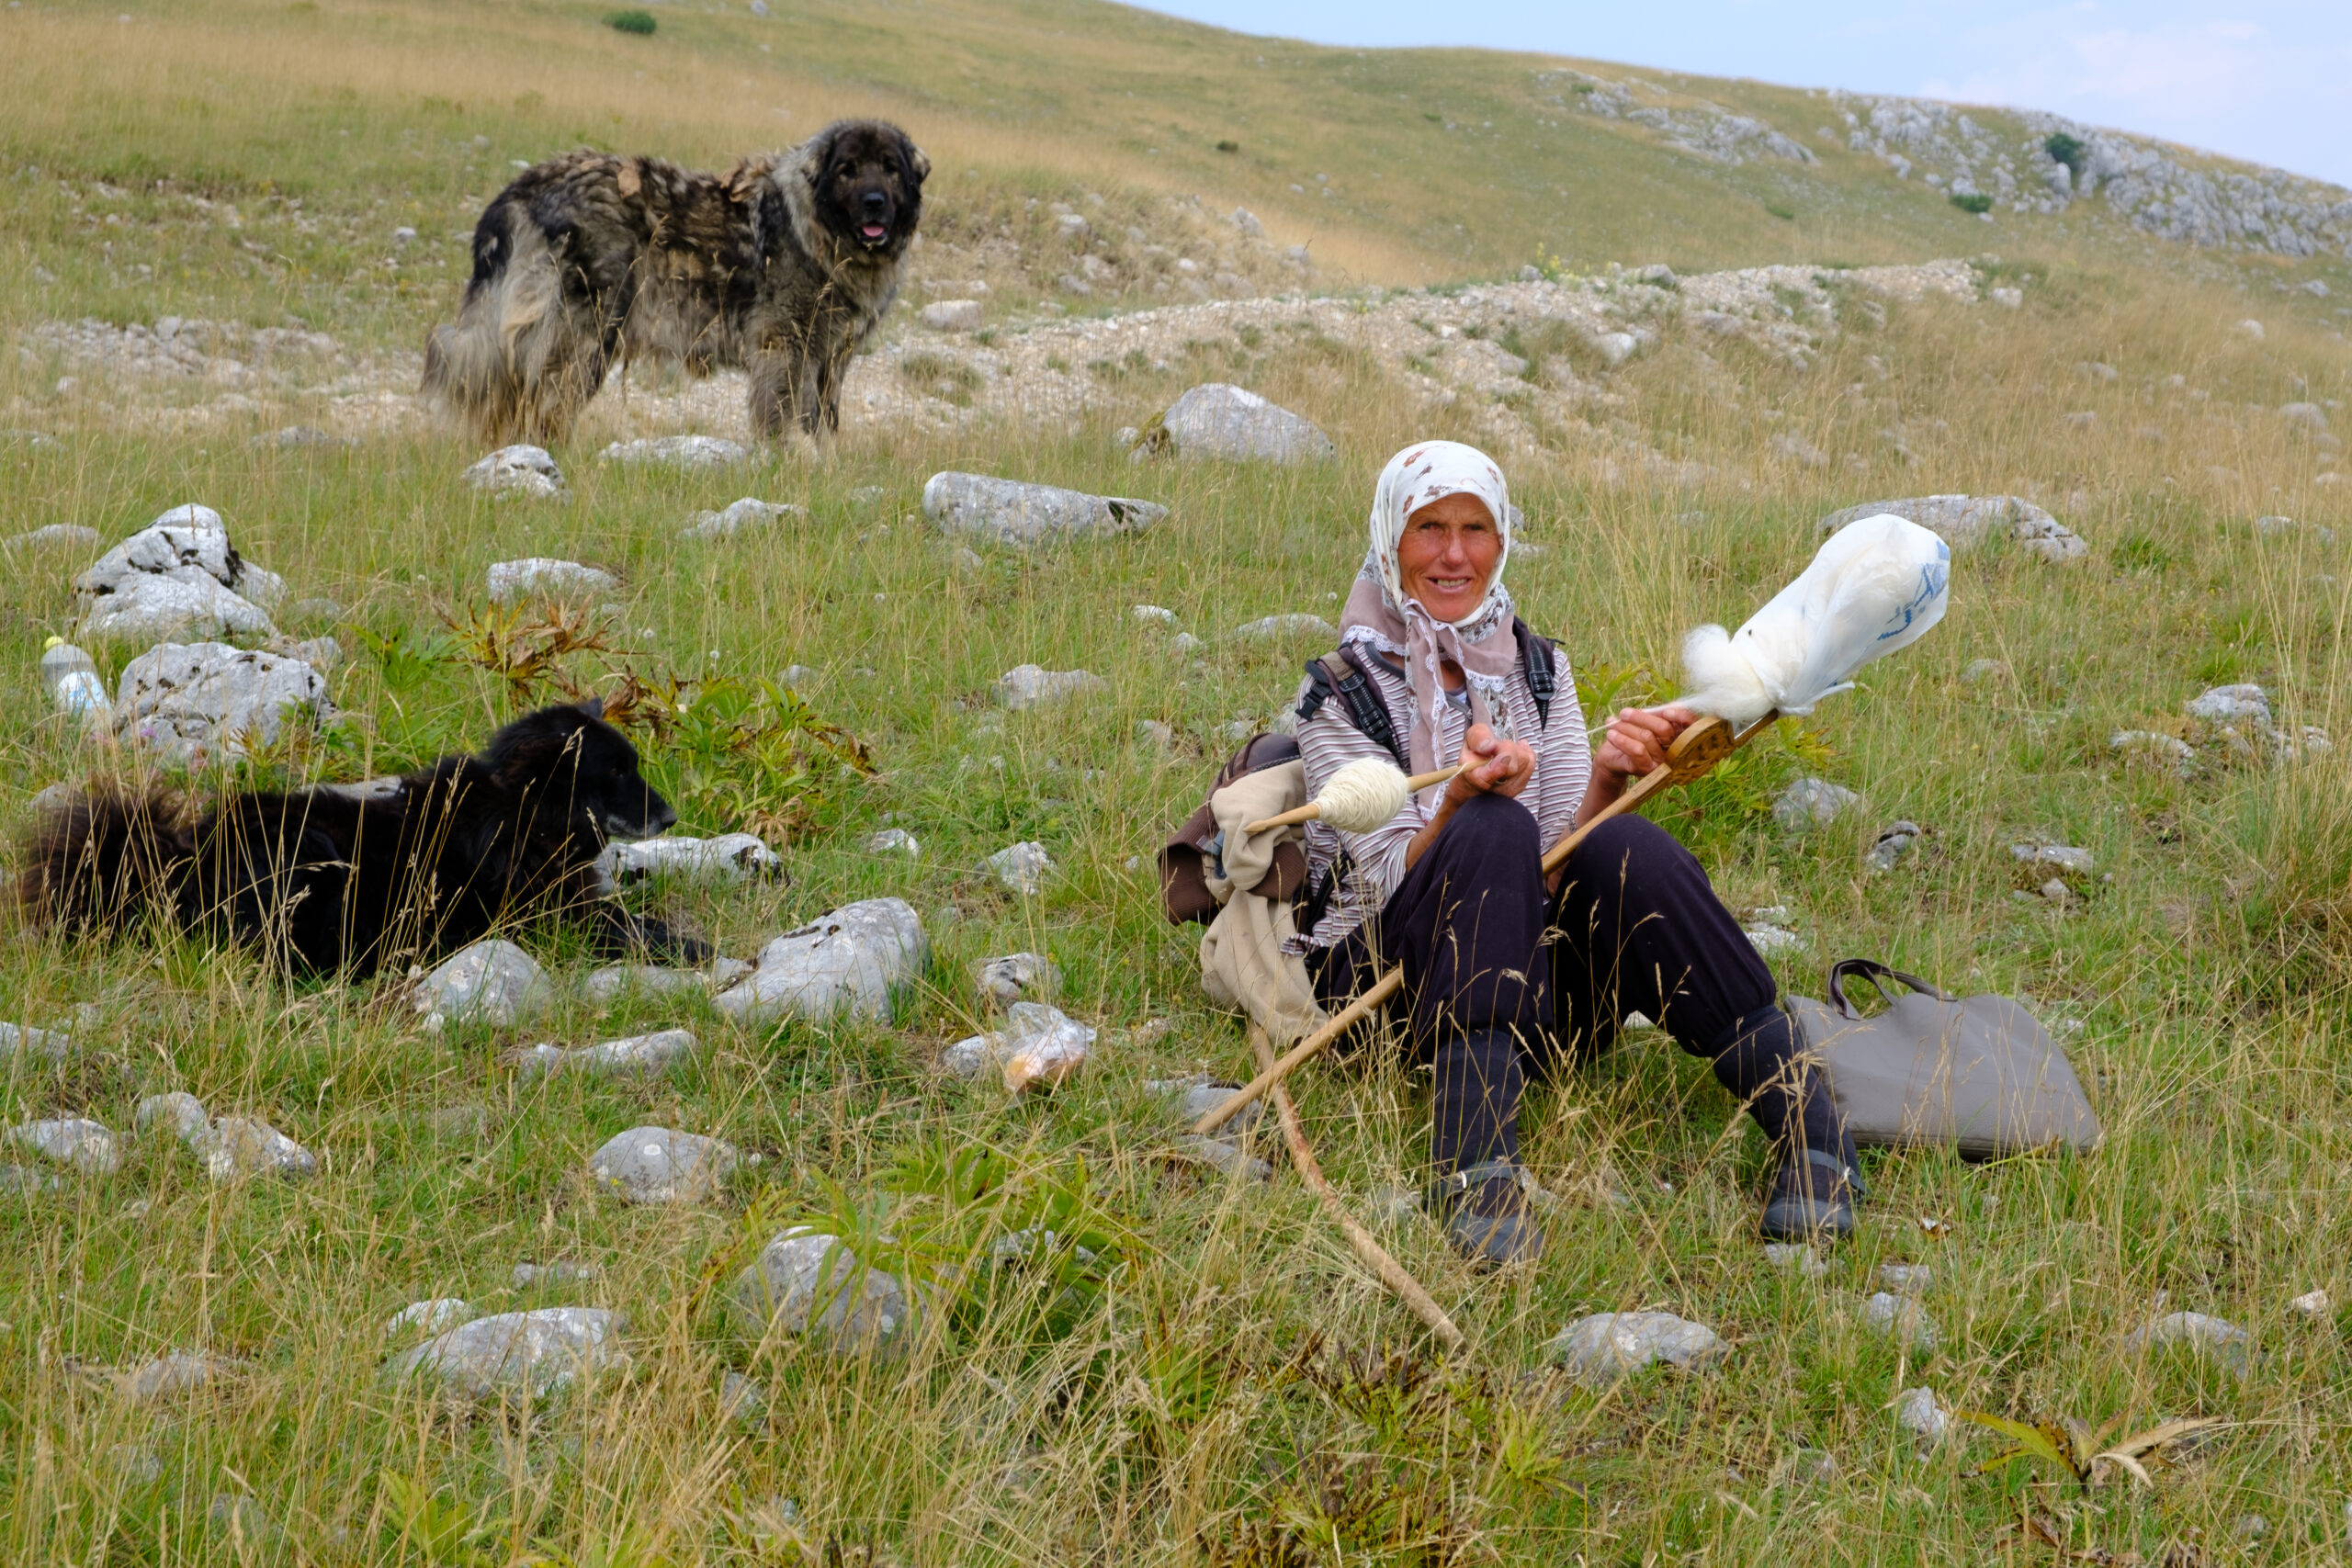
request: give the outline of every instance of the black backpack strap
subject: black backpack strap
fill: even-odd
[[[1521,662],[1538,710],[1539,724],[1548,728],[1549,710],[1557,690],[1554,643],[1532,631],[1523,621],[1514,617],[1514,633],[1518,645]]]
[[[1343,648],[1309,662],[1306,668],[1310,686],[1298,704],[1297,713],[1302,723],[1311,720],[1325,702],[1334,695],[1340,699],[1354,728],[1392,754],[1400,768],[1410,772],[1405,748],[1395,731],[1385,704],[1372,680],[1349,649]]]

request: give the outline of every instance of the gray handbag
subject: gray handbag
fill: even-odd
[[[1867,959],[1846,959],[1829,966],[1826,1004],[1798,997],[1790,1003],[1808,1052],[1819,1058],[1854,1142],[1860,1146],[1952,1145],[1964,1158],[1980,1159],[2062,1149],[2086,1154],[2100,1142],[2101,1128],[2065,1055],[2038,1021],[2014,998],[1990,994],[1954,999],[1922,979]],[[1864,1019],[1845,995],[1848,976],[1867,979],[1890,1003],[1883,1014]],[[1888,997],[1887,979],[1900,982],[1909,991]]]

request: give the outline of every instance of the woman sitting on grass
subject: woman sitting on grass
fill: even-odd
[[[1489,1267],[1538,1256],[1542,1243],[1519,1181],[1517,1111],[1528,1069],[1606,1050],[1629,1010],[1648,1014],[1743,1100],[1779,1153],[1760,1226],[1773,1239],[1848,1233],[1859,1184],[1852,1150],[1826,1085],[1804,1060],[1792,1021],[1777,1006],[1774,979],[1690,854],[1659,827],[1631,813],[1602,823],[1547,880],[1542,852],[1654,767],[1694,716],[1680,707],[1621,711],[1591,754],[1567,661],[1519,624],[1503,577],[1510,545],[1505,479],[1488,457],[1462,444],[1430,441],[1400,451],[1381,473],[1370,518],[1370,550],[1343,613],[1341,651],[1375,694],[1387,735],[1365,733],[1350,705],[1314,682],[1302,691],[1299,742],[1310,796],[1347,762],[1389,754],[1400,736],[1409,773],[1458,755],[1463,770],[1368,834],[1309,825],[1312,923],[1301,941],[1323,1005],[1335,1011],[1388,964],[1402,964],[1410,1049],[1435,1072],[1431,1156],[1451,1242],[1473,1260]]]

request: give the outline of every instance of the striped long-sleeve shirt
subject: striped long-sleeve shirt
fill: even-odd
[[[1545,846],[1555,842],[1571,829],[1589,781],[1590,757],[1588,737],[1566,656],[1555,649],[1555,691],[1545,723],[1521,666],[1507,681],[1497,717],[1503,737],[1521,739],[1536,752],[1537,769],[1519,798],[1535,816]],[[1333,946],[1382,908],[1404,876],[1407,844],[1437,811],[1445,785],[1421,792],[1387,823],[1367,834],[1348,833],[1315,821],[1306,826],[1306,844],[1312,885],[1319,887],[1343,850],[1351,863],[1315,928],[1294,940],[1296,949]],[[1385,748],[1354,727],[1343,701],[1327,700],[1296,732],[1310,797],[1341,767],[1365,756],[1395,760]],[[1403,671],[1367,647],[1354,649],[1369,671],[1398,738],[1410,733],[1411,692]],[[1435,739],[1434,754],[1440,766],[1457,760],[1471,719],[1467,702],[1447,702]]]

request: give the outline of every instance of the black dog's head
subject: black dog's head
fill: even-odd
[[[548,825],[586,831],[600,840],[635,840],[658,835],[675,824],[676,813],[640,775],[636,750],[621,733],[602,720],[602,703],[593,698],[588,703],[545,707],[513,722],[493,735],[481,758],[510,792],[531,802],[535,815]]]
[[[824,228],[870,255],[895,260],[910,243],[920,221],[922,183],[930,172],[930,161],[900,129],[883,120],[842,120],[826,128],[806,145],[802,165],[810,183],[814,212]]]

